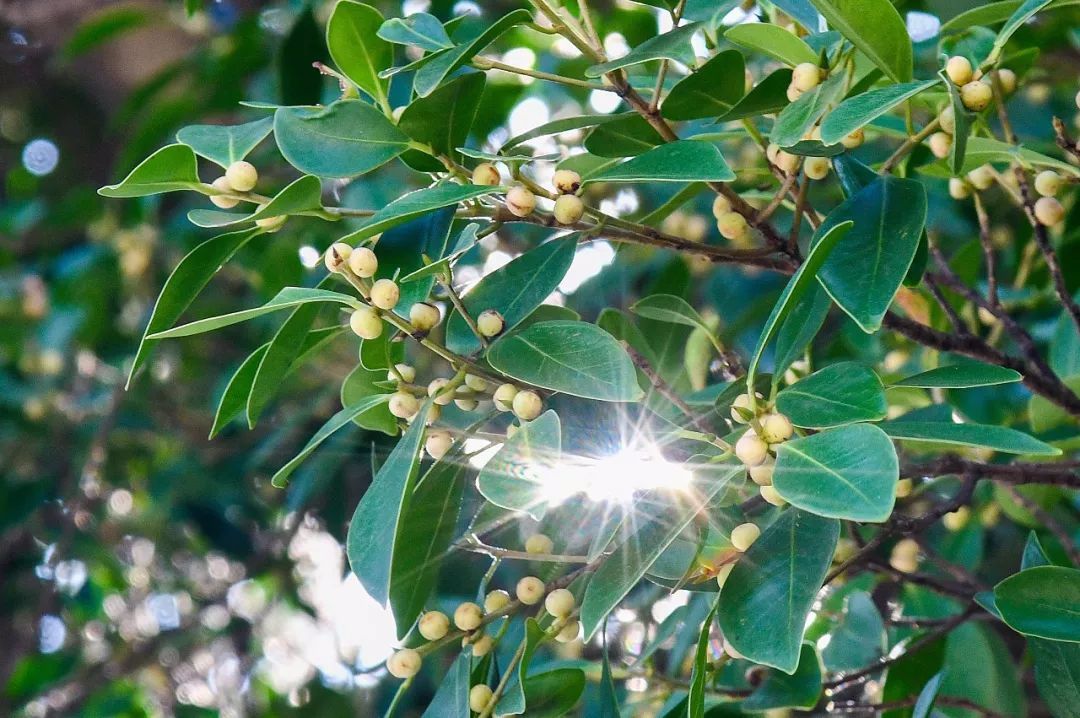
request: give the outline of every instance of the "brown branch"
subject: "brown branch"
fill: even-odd
[[[653,368],[645,357],[626,342],[622,342],[624,348],[637,368],[641,370],[655,390],[687,416],[697,430],[707,434],[713,433],[713,428],[679,396]]]
[[[955,474],[967,474],[980,479],[990,479],[1004,484],[1017,485],[1037,484],[1065,486],[1071,488],[1080,488],[1080,476],[1077,472],[1077,462],[1046,463],[1042,464],[1019,462],[1008,464],[987,464],[964,459],[955,455],[948,454],[926,463],[905,464],[901,469],[901,475],[907,477],[931,477]]]
[[[1075,566],[1080,567],[1080,549],[1067,531],[1049,512],[1042,508],[1039,504],[1020,493],[1015,486],[1005,485],[1003,487],[1015,501],[1035,516],[1056,538],[1068,555],[1070,560]]]

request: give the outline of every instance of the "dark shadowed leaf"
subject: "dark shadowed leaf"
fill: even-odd
[[[740,704],[743,710],[753,712],[784,708],[810,709],[816,705],[822,690],[822,672],[817,652],[812,644],[804,643],[801,649],[796,673],[790,674],[774,669],[769,669],[760,685]]]
[[[671,120],[687,120],[719,116],[729,112],[744,95],[745,83],[744,59],[738,51],[728,50],[717,54],[693,73],[682,79],[672,88],[664,99],[661,109],[662,116]]]

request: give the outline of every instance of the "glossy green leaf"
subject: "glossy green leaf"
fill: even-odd
[[[626,161],[585,177],[582,183],[603,182],[613,183],[622,182],[725,182],[735,180],[735,175],[715,145],[707,142],[692,140],[680,140],[658,146]]]
[[[813,4],[825,18],[831,27],[837,30],[863,53],[894,82],[907,82],[911,80],[913,70],[912,47],[905,23],[896,9],[889,0],[812,0]]]
[[[873,90],[846,99],[831,112],[821,124],[821,140],[827,144],[835,144],[848,135],[868,124],[878,117],[888,112],[901,103],[938,84],[940,80],[933,80],[904,83]]]
[[[1056,718],[1080,718],[1080,666],[1080,644],[1029,638],[1029,647],[1034,660],[1035,681],[1039,691]]]
[[[1007,578],[994,587],[995,603],[1004,621],[1015,630],[1026,635],[1055,641],[1080,642],[1080,570],[1058,566],[1039,566],[1024,570]]]
[[[384,164],[404,152],[408,145],[408,138],[376,108],[360,100],[340,100],[324,107],[282,107],[277,109],[274,116],[274,133],[280,151],[288,162],[302,172],[327,178],[344,178],[362,175]]]
[[[198,226],[205,227],[221,227],[254,221],[270,217],[312,213],[322,209],[322,183],[316,176],[306,175],[291,183],[283,189],[268,202],[249,214],[201,209],[191,210],[188,214],[189,221]]]
[[[830,639],[828,645],[822,649],[822,657],[825,667],[831,672],[858,670],[882,658],[887,650],[887,641],[885,624],[870,594],[865,591],[854,591],[844,600],[844,609],[835,626],[829,633]]]
[[[801,648],[797,669],[792,675],[776,670],[769,670],[760,684],[741,704],[742,711],[757,712],[785,708],[810,709],[815,706],[822,692],[822,672],[817,652],[812,644],[804,643]]]
[[[339,0],[334,7],[327,24],[326,43],[333,60],[342,73],[381,105],[386,105],[389,82],[379,76],[380,71],[390,66],[393,61],[393,46],[377,34],[384,21],[382,14],[374,7],[351,0]]]
[[[620,58],[592,66],[585,70],[585,77],[596,78],[615,70],[650,61],[664,59],[674,60],[685,65],[694,65],[695,56],[691,43],[691,37],[702,28],[700,23],[689,23],[673,29],[663,34],[652,37],[634,48]]]
[[[526,680],[524,686],[525,699],[528,710],[527,714],[529,718],[559,718],[569,713],[578,702],[585,688],[586,680],[584,672],[578,668],[556,668],[551,670],[529,676]]]
[[[820,286],[814,285],[799,300],[782,323],[776,335],[774,376],[782,376],[793,363],[798,360],[819,332],[825,321],[832,303],[828,295]]]
[[[806,62],[817,64],[819,59],[817,53],[808,46],[804,40],[780,26],[766,23],[742,23],[733,26],[725,32],[724,37],[730,42],[762,53],[791,66]]]
[[[791,80],[792,70],[783,68],[773,72],[756,85],[725,114],[717,118],[721,122],[737,120],[777,112],[789,103],[786,92]]]
[[[545,632],[535,618],[528,618],[524,620],[525,630],[524,642],[525,646],[516,668],[507,685],[502,697],[496,705],[493,715],[498,716],[518,715],[525,713],[527,705],[527,699],[525,691],[528,671],[534,653],[544,640]]]
[[[892,512],[899,473],[898,459],[892,442],[882,430],[870,424],[853,424],[785,442],[778,447],[773,479],[773,484],[778,493],[793,505],[821,516],[868,522],[880,522],[886,520]]]
[[[680,324],[705,330],[711,332],[710,327],[695,309],[681,297],[668,294],[654,294],[640,300],[631,307],[631,311],[640,316],[664,322]]]
[[[743,56],[735,50],[726,50],[717,54],[694,72],[682,79],[668,92],[661,106],[661,113],[666,119],[679,121],[721,116],[730,111],[743,96],[745,87],[745,70]]]
[[[664,138],[641,116],[633,114],[611,120],[596,126],[584,141],[584,145],[588,152],[599,157],[626,157],[639,155],[665,143]]]
[[[824,368],[783,389],[777,396],[777,408],[797,426],[818,429],[826,428],[863,421],[875,421],[886,417],[887,405],[882,384],[876,373],[861,363],[853,362],[841,362]]]
[[[259,365],[269,345],[268,343],[261,346],[246,358],[236,370],[227,384],[219,400],[209,438],[214,438],[224,426],[241,414],[245,408],[252,384],[256,376]]]
[[[932,677],[920,692],[917,700],[913,708],[912,718],[929,718],[935,702],[943,677],[943,673],[939,673]]]
[[[416,72],[413,83],[414,92],[421,97],[431,94],[453,72],[467,63],[477,54],[482,51],[500,36],[515,26],[529,23],[532,19],[531,13],[520,8],[509,12],[471,40],[434,54],[430,61],[421,66]]]
[[[477,72],[463,75],[437,89],[425,97],[420,97],[407,106],[398,121],[398,127],[412,139],[431,147],[436,154],[456,159],[456,150],[465,143],[479,108],[485,85],[485,74]],[[442,164],[436,160],[428,158],[438,165],[434,171],[443,171]]]
[[[842,96],[845,86],[845,77],[840,74],[835,74],[785,107],[778,115],[769,136],[770,141],[778,146],[786,148],[800,143],[811,129]]]
[[[989,448],[1005,453],[1028,455],[1055,456],[1061,454],[1061,450],[1019,431],[1005,427],[979,424],[963,424],[948,422],[899,420],[884,422],[879,425],[888,435],[898,440],[925,443],[963,445]]]
[[[1009,17],[998,33],[995,39],[992,52],[987,59],[991,62],[995,62],[1008,41],[1015,32],[1035,14],[1050,4],[1052,0],[1025,0]]]
[[[1017,162],[1026,167],[1037,168],[1047,168],[1074,177],[1080,176],[1080,169],[1049,156],[1021,146],[1012,145],[990,137],[969,137],[961,171],[965,173],[983,164]]]
[[[500,191],[498,187],[453,184],[447,183],[409,192],[378,210],[357,230],[339,240],[352,244],[379,234],[387,230],[440,208],[458,204],[465,201]]]
[[[402,550],[400,542],[407,539],[403,519],[408,513],[414,490],[418,471],[420,448],[424,440],[426,418],[432,403],[426,402],[380,468],[356,508],[349,526],[346,543],[346,551],[352,570],[370,596],[381,605],[387,604],[394,589],[394,583],[405,569],[398,564],[397,558]],[[365,402],[343,411],[347,422],[371,406]],[[388,400],[387,395],[369,398],[370,403]]]
[[[987,26],[1002,22],[1009,18],[1025,0],[1004,0],[999,2],[984,3],[960,13],[941,25],[940,33],[943,37],[976,26]]]
[[[396,44],[416,46],[426,51],[433,52],[452,47],[453,44],[441,22],[435,17],[427,13],[415,13],[403,18],[391,18],[385,21],[377,33],[380,38]]]
[[[687,700],[688,709],[687,714],[688,718],[703,718],[705,712],[706,682],[710,670],[709,639],[717,608],[715,602],[701,627],[696,645]]]
[[[940,695],[963,698],[988,709],[1009,716],[1021,716],[1026,714],[1024,695],[1020,683],[1020,674],[1008,649],[1001,637],[988,626],[972,622],[968,622],[957,627],[947,638],[945,661],[943,668],[944,675],[939,689]],[[952,713],[952,709],[945,709],[950,715],[967,717],[973,714],[968,711]]]
[[[238,125],[194,125],[183,128],[177,132],[176,138],[179,143],[189,146],[196,154],[226,168],[233,163],[244,159],[273,129],[273,118],[267,117],[250,123]]]
[[[506,141],[500,150],[501,153],[506,153],[522,144],[534,139],[555,135],[584,128],[593,127],[614,121],[641,117],[635,112],[592,115],[581,115],[553,120],[533,129],[515,136]]]
[[[1014,383],[1022,380],[1023,376],[1014,370],[1004,367],[971,361],[937,367],[906,378],[896,382],[891,386],[904,387],[937,388],[966,388]]]
[[[793,508],[783,511],[739,559],[720,593],[718,613],[723,634],[735,649],[752,661],[794,674],[798,667],[806,619],[830,565],[839,535],[839,522],[824,518]]]
[[[368,369],[359,363],[344,379],[341,389],[341,404],[346,407],[353,405],[372,395],[387,393],[388,390],[376,386],[376,382],[386,381],[388,371]],[[390,413],[387,405],[381,404],[368,411],[355,417],[354,422],[362,428],[379,431],[391,436],[398,435],[398,426],[396,418]]]
[[[132,170],[127,177],[118,184],[104,186],[97,191],[104,197],[120,198],[138,197],[182,190],[194,190],[202,186],[198,176],[196,155],[191,148],[183,144],[173,144],[162,148],[152,154]]]
[[[545,489],[545,484],[549,482],[561,454],[561,423],[556,412],[548,410],[531,422],[524,422],[482,469],[477,479],[477,489],[489,502],[506,509],[528,513],[538,520],[542,519],[547,509],[549,494]]]
[[[623,347],[609,334],[593,324],[574,321],[550,321],[536,324],[516,333],[501,338],[489,347],[487,358],[492,367],[508,376],[538,387],[582,397],[606,401],[637,401],[642,395],[633,363]]]
[[[469,693],[471,687],[472,659],[472,652],[470,648],[465,648],[459,654],[443,678],[421,718],[470,718]]]
[[[249,427],[253,428],[260,414],[280,388],[283,381],[293,363],[298,356],[317,316],[323,305],[322,303],[308,303],[296,307],[278,330],[268,345],[267,350],[260,361],[246,402],[246,415]]]

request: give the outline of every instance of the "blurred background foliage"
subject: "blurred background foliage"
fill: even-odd
[[[334,2],[211,0],[116,2],[101,0],[0,1],[0,535],[0,715],[376,715],[392,696],[381,667],[395,636],[386,615],[347,575],[339,540],[388,438],[360,431],[341,434],[302,468],[287,491],[271,488],[267,479],[337,407],[340,380],[356,365],[353,344],[342,340],[290,377],[282,395],[254,431],[234,424],[209,442],[214,406],[234,368],[273,331],[274,318],[158,347],[149,368],[124,392],[126,370],[162,281],[184,253],[208,235],[183,217],[192,199],[170,195],[123,202],[101,201],[95,188],[117,179],[187,123],[247,121],[260,115],[237,104],[243,99],[300,104],[335,98],[337,87],[310,67],[327,56],[322,27]],[[708,268],[660,253],[624,247],[609,268],[614,249],[598,242],[563,291],[568,304],[592,319],[606,306],[627,306],[643,288],[688,296],[720,318],[726,340],[746,350],[782,278],[734,269]],[[318,253],[343,232],[325,223],[296,219],[288,230],[249,245],[200,298],[193,313],[204,317],[262,303],[286,285],[313,285],[323,275]],[[1042,51],[1012,111],[1019,133],[1035,149],[1049,150],[1051,115],[1072,116],[1077,70],[1077,15],[1068,11],[1020,32],[1014,45]],[[591,106],[588,93],[507,76],[489,84],[470,145],[479,147],[559,116],[615,109]],[[882,361],[895,372],[913,359],[836,317],[822,338],[823,354]],[[335,185],[342,206],[379,207],[416,185],[417,175],[397,162],[349,186]],[[646,4],[599,2],[610,44],[636,45],[658,31],[658,13]],[[577,75],[584,61],[535,50],[536,34],[519,29],[498,45],[516,63]],[[975,224],[967,209],[948,200],[943,182],[931,199],[931,222],[953,246],[972,240]],[[512,2],[376,2],[387,16],[426,10],[443,19],[465,12],[497,18]],[[636,599],[643,612],[626,616],[621,651],[633,653],[675,604],[653,603],[664,594],[656,589]],[[518,227],[475,251],[476,272],[490,270],[542,235]],[[971,0],[899,2],[914,32],[980,4]],[[486,566],[480,557],[465,556],[443,570],[441,596],[470,596]],[[999,387],[955,397],[969,417],[993,424],[1012,410]],[[666,221],[669,229],[692,237],[708,230],[706,197]],[[667,199],[626,190],[605,199],[611,212],[642,215]],[[266,142],[252,159],[265,175],[284,171]],[[1080,261],[1076,221],[1061,250],[1066,267]],[[418,683],[409,699],[426,705],[442,668]],[[995,545],[1020,548],[1022,530],[1007,524]],[[916,46],[923,64],[935,63],[933,34]],[[1047,305],[1037,334],[1052,334],[1058,310]],[[689,384],[702,385],[709,367],[687,373]],[[875,160],[888,149],[869,143],[864,151]],[[1010,547],[1001,574],[1016,564]],[[408,99],[394,91],[395,107]]]

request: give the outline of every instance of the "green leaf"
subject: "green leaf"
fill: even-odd
[[[1005,427],[979,424],[962,424],[950,422],[900,420],[880,423],[880,427],[890,436],[897,440],[936,444],[964,445],[990,448],[1003,453],[1026,455],[1060,456],[1061,450],[1019,431]]]
[[[394,589],[393,582],[401,576],[396,561],[404,535],[403,517],[407,514],[415,485],[419,462],[419,451],[424,438],[426,418],[432,404],[428,401],[424,404],[415,418],[380,468],[356,508],[348,529],[346,551],[352,570],[371,597],[382,606],[387,604]],[[347,415],[347,422],[360,413],[355,406],[338,413]],[[386,401],[388,396],[370,397],[373,406],[375,401]],[[363,410],[371,407],[365,402],[358,406]]]
[[[845,599],[843,614],[829,634],[830,638],[828,645],[822,649],[822,659],[829,672],[844,672],[858,670],[880,659],[885,655],[887,644],[884,622],[870,594],[864,591],[854,591]]]
[[[453,246],[440,258],[410,273],[399,278],[398,283],[405,284],[429,277],[433,277],[444,272],[459,258],[475,246],[480,225],[475,223],[470,223],[464,227],[458,235]]]
[[[769,136],[771,142],[785,148],[799,144],[810,130],[843,95],[846,77],[841,73],[836,73],[785,107],[778,115]]]
[[[774,375],[780,377],[803,354],[823,325],[832,304],[829,295],[819,286],[813,286],[794,306],[776,334],[775,362]]]
[[[819,280],[836,303],[868,334],[877,331],[916,254],[926,217],[927,205],[925,189],[919,181],[886,176],[873,181],[833,210],[818,229],[818,233],[824,233],[837,224],[850,221],[855,224],[830,254],[821,269]]]
[[[793,675],[798,667],[806,618],[829,568],[839,534],[839,524],[836,520],[823,518],[790,507],[781,513],[740,558],[720,593],[718,614],[723,634],[736,650],[752,661],[776,668]]]
[[[250,428],[254,428],[259,415],[279,389],[292,364],[298,356],[317,316],[323,305],[319,303],[308,303],[295,308],[273,337],[259,363],[246,404],[246,416]]]
[[[385,369],[379,370],[369,369],[359,364],[346,376],[341,388],[341,404],[346,407],[353,405],[375,394],[384,394],[388,391],[375,385],[378,382],[386,381],[387,373]],[[398,435],[398,426],[396,418],[390,413],[387,405],[379,405],[366,412],[355,417],[354,422],[363,428],[382,432],[391,436]]]
[[[987,26],[1002,22],[1010,17],[1023,2],[1023,0],[1004,0],[999,2],[984,3],[960,13],[941,25],[939,32],[942,37],[956,33],[975,26]]]
[[[584,128],[593,127],[614,121],[641,117],[632,111],[627,113],[592,115],[583,115],[552,120],[524,133],[515,136],[506,141],[500,149],[500,153],[504,154],[530,140]]]
[[[354,309],[359,307],[360,303],[351,296],[327,290],[292,287],[285,287],[273,298],[262,306],[196,321],[171,329],[149,334],[148,339],[174,338],[195,335],[241,322],[272,312],[290,308],[313,302],[334,302],[346,305]]]
[[[391,18],[385,21],[376,34],[381,38],[396,44],[416,46],[426,51],[433,52],[452,47],[453,44],[441,22],[433,16],[427,13],[415,13],[403,18]]]
[[[1040,693],[1056,718],[1080,718],[1080,656],[1080,648],[1079,644],[1031,638],[1029,644],[1035,666],[1035,681]]]
[[[502,337],[488,348],[487,359],[493,368],[511,377],[535,386],[577,396],[605,401],[636,401],[642,397],[634,365],[624,349],[611,335],[593,324],[574,321],[550,321],[532,325],[517,333]]]
[[[597,182],[686,182],[733,181],[735,176],[718,149],[711,143],[692,140],[680,140],[658,146],[626,161],[585,177],[582,184]]]
[[[440,51],[433,55],[430,61],[419,68],[414,76],[413,89],[421,97],[429,95],[453,72],[467,63],[477,54],[482,51],[500,36],[513,27],[531,22],[532,16],[528,11],[519,8],[505,15],[473,39],[446,50]]]
[[[663,322],[680,324],[701,329],[711,335],[711,328],[693,307],[680,297],[668,294],[654,294],[641,299],[630,308],[632,312],[640,316]]]
[[[412,139],[429,146],[439,155],[456,158],[456,149],[465,143],[479,107],[485,86],[485,73],[466,73],[424,97],[420,97],[406,107],[398,122],[398,127]],[[438,166],[432,171],[444,171],[442,164],[432,158],[426,158]]]
[[[821,124],[821,140],[827,144],[835,144],[853,132],[865,126],[878,117],[888,112],[901,103],[938,84],[940,79],[892,85],[860,94],[845,100],[832,111]]]
[[[903,379],[892,385],[898,387],[943,388],[966,388],[1014,383],[1022,380],[1023,376],[1014,370],[1004,367],[971,361],[965,361],[960,363],[938,367]]]
[[[876,373],[861,363],[855,362],[841,362],[824,368],[783,389],[777,397],[777,408],[797,426],[817,429],[821,429],[864,421],[875,421],[886,417],[887,405],[882,384]]]
[[[183,258],[167,279],[156,302],[132,364],[127,383],[129,387],[134,376],[148,358],[156,342],[148,337],[172,326],[225,263],[258,232],[251,229],[216,236],[200,244]]]
[[[283,189],[268,202],[252,213],[247,215],[230,212],[200,209],[191,210],[187,216],[192,223],[202,227],[220,227],[253,221],[270,217],[306,214],[322,210],[322,183],[316,176],[306,175],[291,183]]]
[[[516,715],[525,713],[527,703],[526,690],[528,669],[534,654],[545,638],[545,632],[535,618],[527,618],[524,623],[525,627],[524,649],[515,672],[511,677],[501,698],[492,714],[498,716]]]
[[[574,708],[584,691],[586,680],[584,672],[578,668],[557,668],[552,670],[530,676],[526,680],[524,686],[525,699],[529,718],[558,718],[567,714]]]
[[[713,498],[726,488],[730,480],[742,472],[742,467],[733,466],[726,477],[705,486],[703,492],[669,498],[662,495],[637,502],[639,529],[619,546],[600,566],[588,584],[581,607],[581,618],[586,641],[590,640],[605,618],[643,577],[653,563],[675,540]]]
[[[1023,690],[1020,684],[1020,673],[1008,648],[1000,636],[984,625],[968,622],[959,626],[948,635],[943,679],[939,690],[941,695],[968,699],[976,704],[1006,716],[1022,716],[1027,714]],[[944,709],[950,715],[966,718],[972,715],[970,711],[955,712],[951,709]]]
[[[586,68],[585,77],[596,78],[615,70],[650,61],[664,59],[674,60],[685,65],[693,65],[696,58],[691,43],[691,39],[695,32],[701,29],[701,23],[695,22],[680,26],[666,33],[650,38],[620,58]]]
[[[549,410],[531,422],[523,422],[520,428],[503,445],[481,470],[477,479],[477,489],[490,503],[506,509],[528,513],[539,521],[546,513],[549,495],[545,488],[559,460],[561,452],[561,423],[556,412]]]
[[[1037,433],[1042,433],[1074,421],[1073,415],[1063,408],[1040,395],[1032,395],[1028,402],[1028,416],[1031,429]],[[1064,384],[1073,392],[1080,391],[1080,375],[1072,375],[1063,380]]]
[[[819,59],[818,54],[796,35],[777,25],[765,23],[742,23],[732,27],[725,32],[724,36],[728,41],[759,52],[792,66],[802,63],[812,63],[816,65]]]
[[[98,12],[90,12],[88,18],[80,22],[63,45],[58,54],[66,61],[70,61],[79,56],[91,51],[136,29],[153,23],[161,17],[150,8],[140,7],[121,7],[114,9],[105,9]]]
[[[322,443],[333,434],[342,428],[351,423],[354,417],[389,399],[389,395],[379,395],[369,397],[359,404],[343,409],[331,417],[316,433],[296,456],[276,472],[271,480],[272,485],[279,487],[284,486],[288,478],[303,461]],[[384,598],[381,603],[386,603]]]
[[[499,191],[498,187],[467,185],[448,183],[409,192],[377,211],[357,230],[339,240],[353,244],[381,233],[390,228],[421,216],[438,209]]]
[[[897,10],[889,0],[810,0],[832,27],[837,30],[863,53],[894,82],[909,82],[912,78],[912,45],[904,22]]]
[[[949,79],[943,68],[938,74],[947,89],[954,118],[954,125],[948,160],[949,169],[955,175],[959,174],[964,164],[973,121],[976,114],[969,111],[963,103],[959,88]]]
[[[760,684],[741,704],[742,711],[757,712],[785,708],[812,709],[816,704],[822,692],[822,674],[817,652],[812,644],[804,643],[801,648],[797,670],[790,675],[781,671],[769,670]]]
[[[929,680],[920,693],[916,702],[913,708],[912,718],[928,718],[931,714],[943,677],[943,673],[939,673]]]
[[[576,253],[577,234],[546,242],[514,259],[481,279],[462,299],[465,308],[473,318],[486,309],[494,309],[503,316],[505,331],[514,328],[556,290],[569,268]],[[481,344],[462,316],[454,310],[446,321],[446,347],[459,354],[473,354],[481,349]]]
[[[216,409],[214,420],[209,436],[212,439],[231,421],[245,409],[252,384],[256,376],[259,365],[269,345],[268,343],[261,346],[246,358],[236,370],[225,387]]]
[[[1050,4],[1052,0],[1026,0],[1011,15],[999,31],[995,40],[992,51],[987,59],[992,63],[996,61],[1004,47],[1013,34],[1036,13]]]
[[[717,54],[694,72],[681,80],[670,89],[661,106],[661,113],[666,119],[679,121],[721,116],[730,111],[743,96],[745,87],[745,70],[743,56],[735,50],[726,50]]]
[[[340,100],[324,107],[283,107],[276,109],[274,117],[274,134],[281,153],[289,163],[302,172],[322,177],[345,178],[362,175],[384,164],[404,152],[408,146],[408,138],[377,109],[360,100]]]
[[[420,718],[470,718],[469,693],[471,685],[472,653],[471,648],[465,648],[458,655],[444,677],[429,704]]]
[[[225,168],[233,163],[244,159],[273,129],[273,120],[270,116],[256,121],[240,125],[196,125],[185,127],[177,132],[176,138],[179,143],[189,146],[195,153]]]
[[[1080,169],[1059,160],[1023,147],[1010,144],[989,137],[969,137],[961,171],[965,173],[984,164],[996,162],[1001,163],[1016,162],[1026,167],[1037,168],[1048,168],[1073,177],[1080,177]]]
[[[97,191],[104,197],[120,198],[138,197],[182,190],[194,190],[203,187],[198,176],[196,155],[189,146],[181,144],[172,144],[158,150],[133,169],[129,175],[118,184],[104,186]]]
[[[389,81],[379,78],[379,72],[393,64],[393,47],[377,34],[384,21],[382,14],[374,7],[351,0],[340,0],[334,7],[327,24],[326,41],[331,57],[342,73],[382,106],[386,106]]]
[[[1005,623],[1022,634],[1050,640],[1080,643],[1080,570],[1058,566],[1039,566],[1023,570],[1005,579],[994,587],[995,603]]]
[[[595,127],[584,141],[584,146],[588,152],[599,157],[625,157],[638,155],[665,143],[664,138],[641,116],[634,114],[617,118]]]
[[[755,86],[730,110],[725,114],[717,118],[719,122],[725,122],[777,112],[789,103],[786,92],[791,80],[792,73],[791,69],[783,68],[773,72]]]
[[[705,697],[706,681],[710,671],[709,652],[709,641],[711,629],[717,610],[715,602],[701,627],[696,645],[691,677],[687,699],[688,710],[687,714],[688,718],[703,718],[705,711]]]

